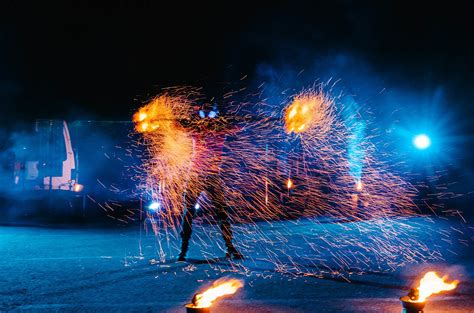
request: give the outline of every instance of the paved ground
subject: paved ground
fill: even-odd
[[[292,275],[283,275],[254,261],[246,261],[248,272],[233,271],[235,265],[221,259],[214,260],[213,265],[203,260],[199,250],[191,250],[192,263],[177,263],[170,260],[163,264],[149,261],[157,258],[157,242],[154,236],[141,233],[138,226],[114,228],[74,228],[16,227],[0,227],[0,311],[27,312],[185,312],[183,305],[189,301],[193,294],[207,284],[222,276],[240,277],[245,280],[245,287],[231,298],[223,300],[213,307],[214,312],[402,312],[397,298],[407,292],[405,287],[415,280],[420,271],[431,268],[446,269],[462,281],[456,292],[434,297],[428,302],[425,312],[474,312],[474,283],[469,274],[474,273],[472,253],[469,247],[463,248],[451,243],[445,247],[453,253],[448,253],[446,261],[435,264],[408,264],[393,272],[382,271],[348,274],[343,277],[323,274],[315,276],[302,273]],[[446,222],[436,226],[439,231],[453,226]],[[286,222],[270,226],[291,228],[293,224]],[[446,244],[446,240],[434,240],[429,243],[438,246]],[[199,232],[210,231],[205,225]],[[220,255],[220,249],[214,249],[216,256]],[[303,231],[301,227],[293,227],[298,231]]]

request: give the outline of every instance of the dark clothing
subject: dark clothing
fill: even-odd
[[[206,190],[213,206],[215,207],[217,220],[219,221],[222,235],[228,250],[231,251],[235,250],[232,243],[232,233],[231,229],[224,197],[223,183],[217,174],[206,177],[202,183],[208,186]],[[184,213],[181,237],[182,235],[182,243],[181,252],[184,256],[188,252],[189,240],[192,234],[192,224],[196,212],[195,203],[196,205],[201,190],[188,190],[185,196],[185,202],[186,208]]]
[[[194,144],[193,153],[193,163],[191,172],[197,174],[190,178],[185,196],[185,207],[181,235],[182,239],[181,254],[183,258],[187,253],[192,232],[192,225],[196,212],[195,205],[201,192],[205,190],[215,209],[217,219],[219,223],[225,244],[229,253],[235,253],[237,252],[232,243],[232,233],[227,210],[227,206],[225,202],[224,183],[219,175],[226,133],[223,128],[231,128],[229,124],[223,122],[222,120],[217,119],[215,120],[205,120],[198,124],[193,129],[193,140]]]

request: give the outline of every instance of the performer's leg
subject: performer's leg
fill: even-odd
[[[184,261],[189,247],[189,241],[191,237],[192,233],[192,227],[193,221],[195,214],[195,205],[197,201],[198,195],[194,194],[196,192],[189,191],[185,196],[185,207],[183,217],[181,236],[182,240],[181,247],[181,251],[178,260],[180,261]]]
[[[237,251],[232,242],[233,238],[233,235],[227,210],[228,208],[225,202],[225,198],[222,180],[216,178],[212,180],[212,186],[209,190],[211,194],[210,196],[212,200],[214,206],[216,210],[217,218],[220,225],[222,235],[226,245],[227,249],[227,256],[236,258],[240,259],[244,257]]]
[[[224,208],[220,206],[216,206],[217,212],[217,217],[218,221],[220,224],[221,232],[226,246],[228,250],[234,249],[232,241],[233,237],[231,226],[229,221],[228,214]]]

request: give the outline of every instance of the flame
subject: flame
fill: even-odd
[[[138,112],[137,117],[136,117],[138,122],[142,122],[148,115],[147,113],[143,112]]]
[[[139,109],[133,116],[133,120],[136,126],[135,127],[136,131],[143,133],[152,132],[158,129],[168,130],[174,127],[173,122],[176,118],[176,114],[175,109],[180,99],[176,99],[167,95],[161,95]]]
[[[326,124],[328,115],[325,112],[331,104],[331,100],[326,97],[322,92],[313,91],[311,92],[304,92],[294,97],[293,101],[288,106],[285,111],[285,125],[287,133],[302,133],[313,127],[318,125],[326,127],[328,126],[319,124]]]
[[[75,184],[73,187],[73,191],[76,192],[81,192],[83,190],[84,186],[81,184]]]
[[[363,185],[361,181],[359,179],[356,184],[356,190],[360,192],[361,190],[362,192],[363,186]]]
[[[432,271],[425,274],[425,276],[421,279],[418,287],[417,288],[419,292],[419,298],[415,302],[424,302],[427,298],[433,294],[436,294],[442,291],[447,291],[452,290],[456,288],[459,282],[456,280],[449,283],[445,282],[447,276],[440,278],[436,272]]]
[[[288,177],[287,184],[287,188],[290,189],[293,187],[293,183],[291,179],[289,178]]]
[[[231,279],[227,281],[221,282],[201,293],[196,295],[193,303],[195,308],[205,308],[210,307],[215,300],[220,297],[233,294],[240,288],[243,287],[243,281],[236,279]]]

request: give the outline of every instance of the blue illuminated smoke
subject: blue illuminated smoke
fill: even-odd
[[[365,123],[359,114],[359,106],[352,96],[347,95],[343,97],[344,107],[342,111],[342,115],[344,120],[344,123],[350,134],[347,144],[347,154],[349,165],[350,174],[354,177],[355,182],[361,181],[363,169],[365,153],[363,145],[365,136],[366,127]]]

